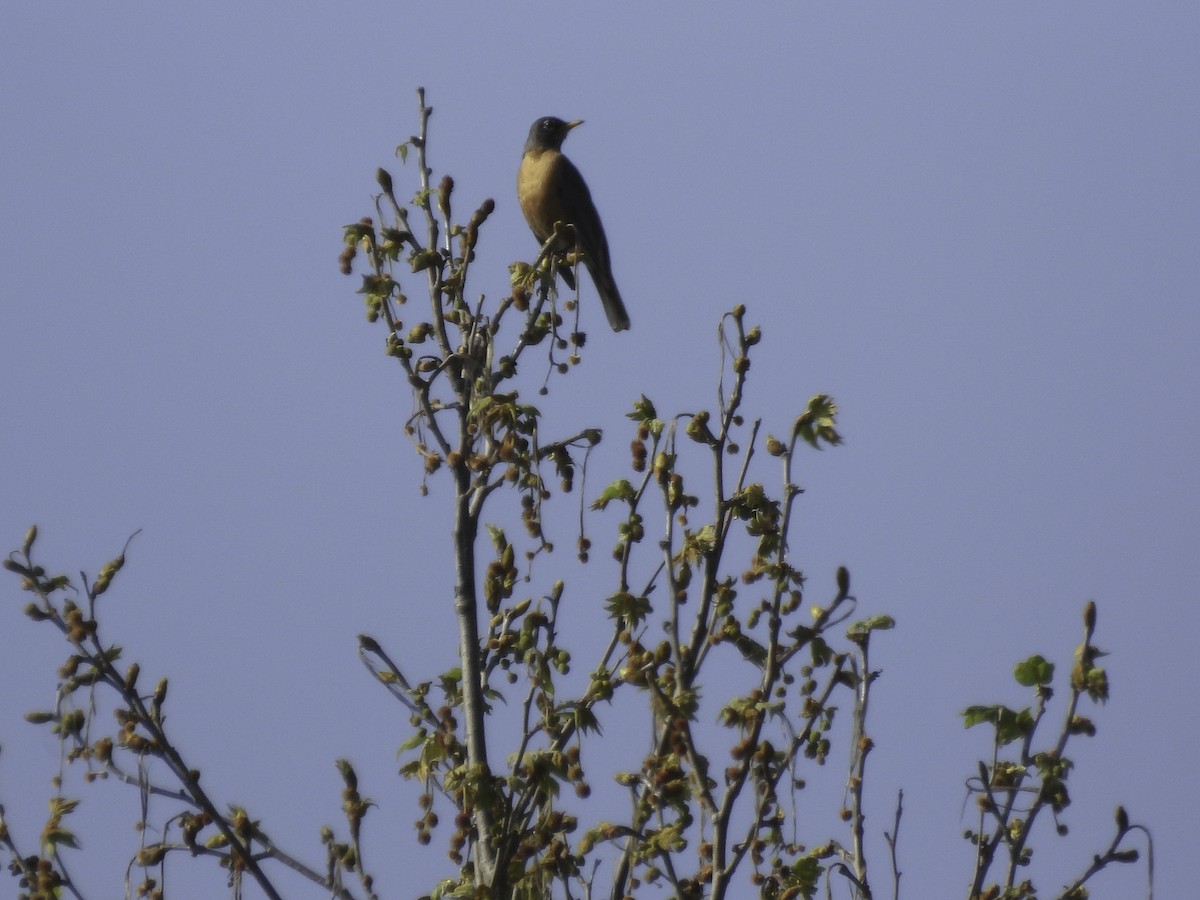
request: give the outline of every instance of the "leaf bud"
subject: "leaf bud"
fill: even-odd
[[[450,213],[450,196],[454,188],[454,181],[451,176],[447,175],[442,178],[438,188],[438,203],[439,209],[444,216],[449,217]]]
[[[495,203],[493,199],[487,197],[475,213],[474,212],[469,223],[477,227],[482,224],[491,214],[495,208]]]
[[[839,566],[836,575],[838,591],[843,596],[849,594],[850,582],[850,575],[846,566]]]
[[[379,643],[373,638],[364,634],[359,634],[358,639],[361,649],[366,652],[378,655],[382,652]]]

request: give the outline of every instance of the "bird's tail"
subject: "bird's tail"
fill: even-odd
[[[618,332],[630,329],[630,320],[626,309],[611,273],[602,265],[593,266],[589,264],[588,269],[591,274],[609,323],[614,331]]]

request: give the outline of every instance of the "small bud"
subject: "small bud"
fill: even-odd
[[[157,844],[140,849],[136,858],[136,864],[142,867],[147,868],[159,865],[165,857],[169,848],[165,845],[161,844]]]
[[[376,179],[385,194],[391,195],[393,192],[393,184],[391,175],[386,169],[379,167],[376,173]]]
[[[846,566],[839,566],[836,575],[838,590],[840,595],[844,596],[849,593],[850,583],[850,575]]]
[[[110,585],[113,578],[123,567],[125,563],[125,558],[122,553],[121,555],[105,564],[101,569],[93,586],[93,592],[94,596],[98,596],[104,593]]]
[[[476,212],[472,216],[470,221],[472,225],[477,227],[482,224],[491,214],[495,208],[495,202],[490,197],[484,201]]]
[[[359,634],[358,639],[361,649],[368,653],[379,654],[382,652],[380,646],[376,640],[368,635]]]

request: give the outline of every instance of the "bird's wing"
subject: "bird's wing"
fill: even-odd
[[[552,212],[549,222],[552,228],[554,221],[563,221],[575,225],[579,246],[593,263],[607,267],[608,249],[606,238],[589,190],[580,172],[567,157],[559,155],[555,161],[552,176],[549,180],[552,196],[546,210]]]

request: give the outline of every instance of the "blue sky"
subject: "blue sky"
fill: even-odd
[[[607,431],[587,490],[623,472],[627,408],[644,391],[666,412],[713,405],[718,316],[739,301],[765,332],[749,385],[767,428],[783,432],[813,392],[839,400],[846,447],[802,457],[797,555],[816,586],[847,564],[864,610],[892,613],[900,626],[877,644],[873,828],[888,828],[895,789],[905,788],[902,858],[907,896],[959,896],[970,872],[962,782],[989,747],[956,716],[969,702],[1025,701],[1008,674],[1016,660],[1038,651],[1068,669],[1086,599],[1096,599],[1113,692],[1094,741],[1077,744],[1069,839],[1045,838],[1049,891],[1107,842],[1115,804],[1154,829],[1161,896],[1186,896],[1195,830],[1189,785],[1200,679],[1189,659],[1200,616],[1200,475],[1197,468],[1200,313],[1199,8],[1189,2],[793,4],[728,11],[684,4],[487,6],[435,19],[423,6],[212,3],[185,8],[143,3],[104,8],[10,4],[0,15],[0,375],[6,394],[0,441],[0,544],[15,549],[30,522],[41,524],[43,562],[95,571],[141,528],[108,610],[110,633],[151,674],[171,676],[172,727],[222,799],[249,805],[281,843],[318,861],[317,827],[338,818],[337,756],[352,757],[371,797],[383,890],[404,896],[406,864],[443,872],[438,851],[386,862],[418,812],[393,770],[407,721],[355,660],[354,634],[370,631],[427,674],[448,666],[453,644],[439,483],[419,498],[420,463],[401,431],[412,405],[337,260],[341,226],[368,212],[376,165],[410,178],[391,151],[416,128],[414,87],[424,85],[434,108],[432,165],[455,176],[462,217],[487,196],[497,200],[474,273],[476,290],[497,298],[507,287],[507,264],[536,252],[514,199],[515,168],[529,123],[544,113],[587,120],[565,146],[597,198],[634,328],[614,336],[585,286],[586,361],[546,404],[565,432],[592,423]],[[59,645],[22,616],[15,581],[0,585],[0,796],[20,829],[39,826],[57,750],[19,716],[51,702]],[[95,896],[115,895],[134,844],[135,794],[106,784],[81,792]],[[1143,869],[1130,867],[1095,886],[1093,898],[1136,896]],[[560,552],[553,564],[602,593],[607,571]],[[176,868],[181,896],[212,896],[221,879]]]

